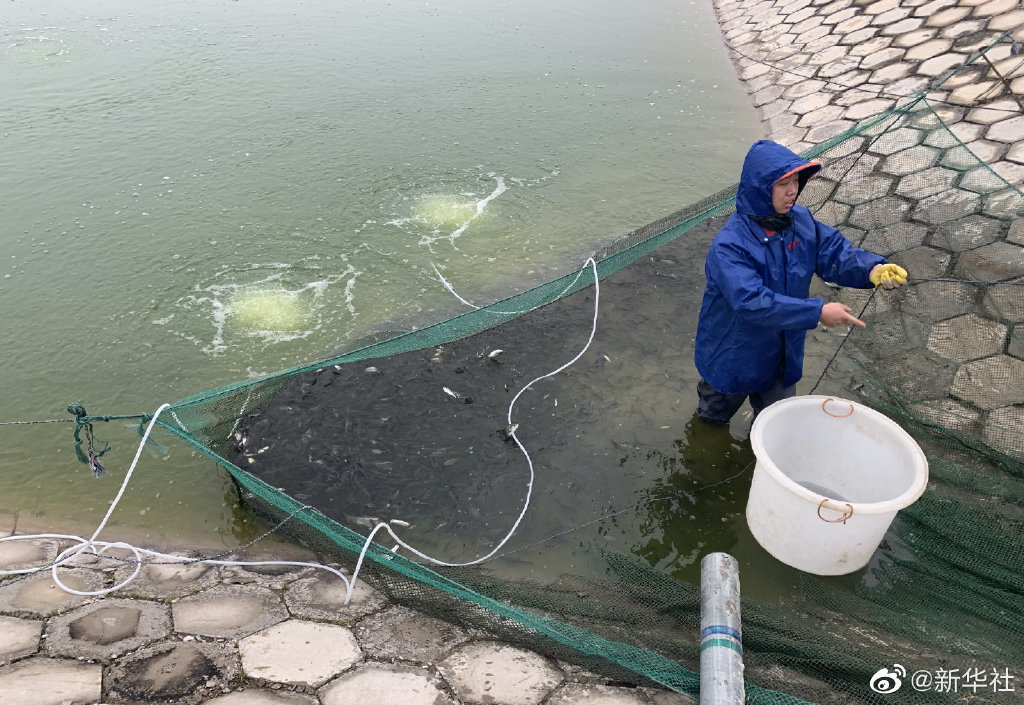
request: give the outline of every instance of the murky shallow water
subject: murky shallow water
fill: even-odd
[[[214,386],[321,358],[372,330],[422,325],[466,310],[438,275],[469,301],[481,305],[569,271],[605,242],[732,183],[749,143],[760,136],[752,110],[733,75],[708,6],[665,1],[639,15],[618,3],[510,3],[496,11],[476,3],[266,3],[212,5],[186,2],[160,11],[123,2],[10,4],[0,7],[0,72],[4,267],[0,291],[10,330],[0,420],[54,419],[73,401],[95,414],[136,414]],[[685,494],[739,470],[750,460],[742,418],[731,435],[694,438],[691,348],[706,235],[656,264],[609,282],[595,346],[570,372],[523,399],[521,433],[539,463],[531,518],[507,545],[512,549],[621,507],[669,494],[684,494],[602,524],[598,536],[669,571],[691,572],[696,551],[745,539],[740,517],[743,482],[701,497]],[[74,458],[70,424],[1,427],[2,510],[17,527],[88,533],[102,517],[139,443],[135,421],[114,421],[96,426],[109,474],[96,481]],[[175,440],[164,454],[145,454],[106,536],[141,537],[158,545],[236,545],[262,530],[238,504],[226,474]],[[401,507],[415,540],[440,553],[474,555],[472,506],[501,499],[504,518],[521,500],[523,459],[492,435],[492,418],[472,438],[422,438],[429,461],[462,469],[485,452],[507,472],[467,476],[462,486],[482,495],[467,505],[434,494],[421,519],[410,496]],[[578,296],[571,315],[504,341],[503,373],[520,375],[566,361],[587,338],[590,305]],[[580,559],[565,541],[542,546],[551,566]],[[420,425],[451,400],[443,395],[408,413]],[[491,542],[507,523],[496,518],[479,539]],[[385,513],[354,503],[346,517]],[[432,484],[421,477],[415,495],[426,496]],[[369,501],[386,494],[371,481]]]

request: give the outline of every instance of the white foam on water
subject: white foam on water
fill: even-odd
[[[187,312],[200,314],[201,324],[213,327],[212,338],[206,339],[186,331],[174,331],[177,336],[201,345],[202,352],[216,356],[244,346],[247,340],[259,339],[265,346],[308,338],[324,328],[325,322],[335,320],[341,310],[350,318],[355,316],[355,284],[361,273],[353,265],[346,263],[342,271],[324,276],[314,267],[317,278],[307,282],[295,281],[298,275],[305,273],[305,268],[284,264],[273,263],[250,266],[244,270],[222,269],[214,277],[221,281],[197,285],[191,293],[178,299],[175,305]],[[343,284],[340,306],[329,294],[336,284]],[[174,318],[173,314],[152,323],[164,326]],[[196,315],[186,316],[194,326]],[[259,278],[252,278],[252,273],[263,273]]]
[[[484,214],[488,204],[508,190],[504,177],[491,173],[487,177],[495,181],[495,187],[487,196],[476,201],[468,200],[478,195],[471,192],[462,192],[458,194],[430,193],[416,199],[413,216],[393,219],[384,224],[403,227],[413,223],[425,224],[431,228],[431,232],[421,234],[418,244],[430,248],[437,242],[447,241],[454,247],[456,241],[474,221]]]

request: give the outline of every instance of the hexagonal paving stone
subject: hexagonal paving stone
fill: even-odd
[[[88,595],[76,595],[65,591],[54,583],[49,570],[32,576],[12,585],[0,588],[0,612],[21,616],[46,617],[54,613],[62,613],[77,606],[90,599]],[[96,571],[80,568],[73,568],[59,571],[59,578],[67,586],[77,591],[88,592],[102,589],[104,585],[103,576]]]
[[[823,93],[812,93],[812,94],[799,98],[792,103],[790,110],[794,113],[801,115],[812,112],[828,105],[830,101],[830,95]]]
[[[383,612],[361,620],[356,629],[357,638],[364,651],[373,659],[387,661],[401,660],[427,663],[438,661],[446,654],[469,638],[465,631],[453,625],[404,607],[394,606]]]
[[[823,223],[831,225],[837,228],[847,220],[851,211],[851,207],[835,201],[829,201],[818,208],[814,213],[816,219]],[[852,239],[852,235],[849,231],[854,229],[847,228],[843,228],[848,237]]]
[[[981,194],[986,194],[995,192],[1006,188],[1006,181],[986,165],[980,165],[965,172],[960,179],[958,186],[963,189],[969,190]]]
[[[287,611],[276,593],[266,588],[246,585],[242,586],[219,586],[179,600],[172,605],[175,632],[223,638],[241,638],[287,618]]]
[[[998,220],[979,215],[972,215],[961,219],[942,224],[932,236],[931,245],[957,251],[972,249],[995,242],[999,237],[1004,223]]]
[[[878,51],[874,51],[865,55],[860,65],[861,69],[871,70],[892,62],[900,60],[904,57],[906,50],[896,47],[889,46]]]
[[[1014,188],[1006,188],[1001,191],[986,195],[984,201],[983,212],[988,215],[996,217],[1004,217],[1008,219],[1016,219],[1024,216],[1024,200],[1018,190]]]
[[[836,120],[807,130],[806,140],[813,144],[820,144],[840,135],[849,130],[855,127],[855,123],[848,120]]]
[[[894,130],[887,132],[876,139],[870,146],[871,151],[884,155],[890,155],[920,145],[927,133],[923,130],[906,127],[901,127]]]
[[[918,350],[910,347],[901,350],[900,358],[891,365],[883,363],[875,366],[878,376],[890,389],[892,393],[902,398],[913,399],[930,398],[944,393],[951,388],[958,363],[935,355],[925,349]],[[916,331],[896,330],[892,331],[896,338],[895,345],[900,345],[906,340],[916,338]],[[882,320],[871,325],[879,328]]]
[[[911,206],[906,200],[893,196],[888,196],[872,202],[855,206],[849,220],[851,225],[866,230],[870,230],[890,225],[903,220]]]
[[[1004,160],[1001,160],[990,163],[991,169],[1008,182],[1019,186],[1024,184],[1024,165],[1018,164]]]
[[[342,675],[318,691],[322,705],[393,705],[398,702],[404,705],[451,705],[452,699],[443,689],[443,683],[423,669],[404,666],[389,666],[378,664],[369,664]]]
[[[952,391],[958,397],[973,403],[983,409],[990,410],[1015,404],[1024,403],[1024,361],[1005,355],[999,355],[967,363],[961,366],[955,376]]]
[[[1024,248],[1007,242],[996,242],[962,254],[954,270],[957,275],[967,279],[983,282],[995,282],[1024,275]]]
[[[1024,407],[1018,406],[1009,406],[992,410],[987,418],[983,431],[983,436],[988,443],[999,451],[1018,459],[1024,459],[1024,434],[1019,430],[1024,428]]]
[[[836,182],[819,176],[817,176],[809,181],[801,192],[799,198],[800,203],[809,208],[813,206],[824,202],[831,197],[833,191],[837,186]],[[1021,227],[1021,234],[1024,238],[1024,227]]]
[[[536,705],[564,680],[564,674],[539,655],[501,643],[480,641],[470,643],[460,647],[437,666],[442,674],[463,702],[481,705],[485,703],[500,702],[509,705]]]
[[[974,308],[978,287],[967,282],[944,281],[928,281],[898,290],[902,298],[902,309],[906,317],[928,324],[971,312]]]
[[[860,245],[863,248],[886,256],[892,253],[920,246],[923,242],[928,233],[927,228],[922,225],[905,222],[900,222],[888,226],[872,230]]]
[[[623,688],[594,684],[569,683],[558,690],[548,699],[547,705],[647,705],[648,701],[643,695],[635,690],[628,690]]]
[[[882,165],[882,170],[887,173],[898,176],[903,176],[927,169],[933,166],[938,162],[940,155],[940,150],[923,145],[918,146],[895,153],[886,158]]]
[[[102,684],[102,665],[35,657],[0,668],[0,692],[4,697],[4,702],[13,705],[63,705],[67,703],[94,703],[100,701]]]
[[[963,146],[969,150],[981,161],[989,164],[999,161],[1002,157],[1006,150],[1006,145],[988,140],[980,139],[971,141]]]
[[[1024,245],[1024,220],[1014,220],[1010,226],[1007,237],[1007,241],[1020,245]]]
[[[951,70],[963,63],[965,57],[956,53],[949,53],[932,58],[927,60],[920,65],[917,70],[920,74],[931,77],[939,77],[946,74]]]
[[[1002,351],[1006,342],[1007,326],[971,313],[959,317],[938,322],[932,327],[927,346],[930,350],[954,361],[963,362],[996,354]]]
[[[930,26],[938,27],[942,27],[953,24],[961,20],[969,15],[971,11],[971,7],[952,7],[934,14],[928,17],[926,24]]]
[[[191,562],[190,563],[172,564],[157,563],[143,565],[135,578],[115,594],[130,594],[162,599],[172,599],[194,593],[196,589],[205,589],[219,583],[219,574],[217,568],[207,563]],[[135,569],[135,565],[125,565],[115,572],[114,583],[118,584],[127,580]]]
[[[906,58],[911,61],[923,61],[947,53],[952,46],[952,41],[944,38],[930,40],[907,50]]]
[[[161,642],[144,648],[109,665],[105,681],[109,701],[124,702],[200,702],[214,694],[219,695],[239,673],[237,657],[233,644],[182,641],[178,642]]]
[[[262,680],[317,687],[361,661],[362,655],[359,645],[349,629],[341,626],[296,620],[288,620],[239,640],[239,649],[243,670],[248,676]]]
[[[954,170],[941,167],[934,167],[911,174],[900,179],[895,191],[896,194],[913,198],[922,198],[934,195],[949,189],[960,174]]]
[[[909,248],[891,256],[890,260],[904,267],[908,272],[909,281],[948,277],[952,254],[925,246]]]
[[[910,405],[913,414],[929,422],[950,430],[966,433],[974,433],[978,431],[981,415],[979,411],[949,398],[941,398],[943,399],[923,401]]]
[[[1018,358],[1024,359],[1024,327],[1016,326],[1011,336],[1007,351],[1011,355]]]
[[[359,618],[382,609],[387,603],[386,598],[362,580],[356,580],[351,599],[346,605],[346,585],[334,576],[323,574],[317,574],[290,584],[285,591],[285,602],[293,615],[311,619],[324,620],[349,625]]]
[[[170,619],[167,606],[143,600],[105,599],[79,608],[48,623],[46,635],[46,648],[48,653],[57,656],[80,657],[104,661],[108,661],[166,636],[170,633]]]
[[[1006,283],[993,285],[986,291],[983,306],[983,311],[992,318],[1012,323],[1024,323],[1024,278]]]
[[[41,539],[25,539],[21,540],[12,540],[0,542],[0,570],[12,570],[27,569],[50,564],[56,557],[59,548],[56,541]]]
[[[937,225],[961,218],[978,211],[981,202],[979,194],[961,189],[952,189],[945,192],[924,198],[919,201],[913,212],[913,218],[928,224]]]
[[[12,661],[34,653],[39,650],[41,636],[44,623],[38,620],[29,620],[12,617],[0,616],[0,666]]]
[[[292,692],[246,688],[244,691],[232,693],[206,701],[205,705],[318,705],[318,700],[314,697]]]
[[[955,170],[962,171],[977,167],[981,164],[980,160],[964,146],[957,146],[948,150],[941,158],[941,165]]]
[[[858,179],[845,181],[840,184],[833,198],[843,203],[854,206],[881,198],[887,194],[893,182],[892,178],[877,176],[866,176]]]

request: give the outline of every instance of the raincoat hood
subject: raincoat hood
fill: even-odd
[[[749,216],[771,216],[776,214],[772,201],[773,184],[780,179],[795,173],[799,173],[799,191],[802,191],[808,179],[818,172],[822,167],[820,163],[807,161],[786,147],[770,140],[761,140],[754,143],[745,157],[736,198],[736,211]]]

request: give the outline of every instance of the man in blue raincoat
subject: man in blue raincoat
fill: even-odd
[[[827,327],[846,325],[865,326],[844,304],[809,297],[812,275],[845,287],[891,289],[906,283],[907,271],[880,256],[855,247],[836,229],[817,221],[806,208],[795,203],[806,182],[822,168],[820,163],[808,162],[784,146],[768,140],[757,141],[746,154],[736,198],[736,211],[719,231],[707,253],[705,268],[707,282],[696,333],[695,365],[702,378],[698,385],[698,417],[711,424],[727,424],[748,397],[755,415],[771,403],[794,395],[796,382],[801,378],[806,332],[821,323]]]

